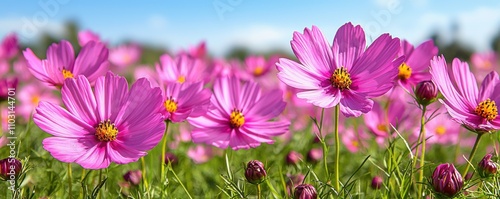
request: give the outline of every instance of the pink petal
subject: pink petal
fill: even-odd
[[[82,76],[78,76],[77,78],[68,78],[65,82],[61,92],[62,92],[62,99],[64,104],[68,110],[70,112],[77,117],[78,117],[84,122],[94,127],[97,123],[96,108],[96,100],[94,95],[92,92],[91,87],[86,77]]]
[[[104,142],[99,142],[101,143],[97,144],[92,147],[87,149],[86,153],[74,161],[79,164],[84,168],[87,169],[101,169],[109,167],[109,166],[111,162],[110,158],[108,154],[107,147],[106,145],[110,143]]]
[[[126,145],[119,144],[118,142],[111,142],[107,145],[107,149],[108,155],[112,162],[114,162],[118,164],[125,164],[136,161],[141,157],[145,156],[147,153],[143,151],[139,151]]]
[[[51,137],[45,138],[42,143],[45,150],[51,153],[53,157],[60,161],[70,163],[68,162],[73,162],[84,154],[88,152],[88,150],[98,144],[94,139],[94,136],[84,138],[78,138],[72,139],[74,138]]]
[[[238,98],[240,102],[240,103],[239,107],[244,111],[246,111],[252,108],[252,107],[260,97],[261,90],[258,84],[254,82],[248,82],[242,86],[241,91],[239,94]]]
[[[411,67],[413,71],[418,71],[425,70],[429,67],[430,63],[430,60],[438,53],[438,49],[434,44],[433,40],[429,40],[419,45],[411,54],[407,54],[407,59],[405,62]]]
[[[340,107],[340,111],[347,117],[357,117],[364,113],[368,112],[372,109],[373,105],[373,101],[369,99],[368,99],[362,95],[350,91],[347,91],[343,92],[344,97],[340,101],[341,106]]]
[[[469,65],[465,62],[461,62],[458,58],[455,58],[452,63],[451,72],[450,78],[455,87],[459,94],[465,98],[471,107],[475,107],[479,102],[477,102],[478,92],[477,82],[474,76],[470,71]]]
[[[330,77],[319,76],[315,75],[309,68],[288,59],[282,58],[277,64],[277,68],[280,72],[278,73],[278,77],[281,81],[290,86],[295,88],[302,89],[316,89],[320,88],[320,82],[324,79],[326,79]]]
[[[51,79],[45,71],[44,65],[43,67],[42,65],[42,61],[35,55],[31,49],[27,48],[24,52],[23,50],[23,54],[27,62],[27,65],[30,72],[38,79],[43,82],[47,82],[51,81]]]
[[[340,27],[337,32],[334,39],[332,49],[333,53],[336,63],[337,67],[345,66],[349,70],[352,66],[354,61],[358,59],[365,49],[366,47],[365,39],[365,35],[363,29],[358,25],[354,27],[350,22]]]
[[[276,122],[246,122],[245,125],[240,128],[243,131],[252,134],[270,137],[273,136],[278,136],[288,132],[290,124],[290,122],[286,121],[278,121]]]
[[[333,57],[332,52],[328,43],[326,39],[321,32],[316,26],[313,26],[311,30],[307,28],[304,29],[304,33],[294,32],[292,41],[291,42],[292,49],[294,53],[301,63],[312,73],[317,76],[323,76],[329,74],[335,68],[332,63]]]
[[[342,95],[339,89],[332,89],[332,93],[328,93],[327,89],[322,89],[324,90],[314,90],[299,92],[297,93],[297,97],[301,99],[306,99],[308,103],[311,103],[317,106],[324,108],[330,108],[336,106],[340,101],[343,96]]]
[[[82,48],[75,62],[75,65],[73,71],[73,75],[83,75],[87,77],[91,83],[94,83],[97,78],[105,74],[108,69],[108,57],[109,51],[103,43],[99,42],[90,41]]]
[[[283,101],[283,95],[281,90],[277,89],[269,92],[264,95],[256,102],[255,101],[245,114],[246,120],[247,122],[254,121],[266,121],[278,116],[281,112],[282,113],[286,105]]]
[[[35,123],[43,130],[51,135],[69,138],[79,138],[93,134],[95,130],[92,126],[76,117],[64,109],[51,103],[41,101],[39,104],[33,117]]]
[[[102,77],[97,80],[95,86],[95,93],[97,105],[97,110],[99,113],[99,121],[104,121],[109,119],[111,121],[115,121],[116,117],[118,113],[122,108],[124,103],[128,96],[127,94],[128,90],[128,84],[125,78],[123,77],[112,75],[114,73],[108,72],[105,77]]]
[[[492,71],[485,77],[480,88],[479,93],[478,101],[480,102],[485,100],[489,97],[492,101],[491,97],[494,96],[494,98],[500,98],[499,93],[500,95],[500,92],[495,93],[498,95],[493,95],[494,91],[495,91],[495,87],[499,87],[496,85],[499,85],[499,78],[498,74],[494,71]]]
[[[137,123],[130,121],[130,124],[125,125],[117,126],[119,132],[115,141],[116,142],[121,144],[132,149],[140,151],[146,151],[151,149],[157,145],[162,138],[166,127],[163,118],[160,114],[150,114],[150,116],[146,117],[141,121]]]
[[[72,44],[65,40],[63,40],[58,44],[52,44],[47,50],[47,58],[49,66],[50,67],[56,69],[61,72],[63,68],[64,69],[71,71],[73,71],[74,59],[75,56]]]

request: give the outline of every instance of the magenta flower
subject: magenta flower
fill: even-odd
[[[86,30],[78,32],[78,42],[80,45],[81,46],[85,46],[88,42],[92,41],[97,42],[101,42],[99,35],[89,30]]]
[[[20,89],[18,95],[19,101],[21,105],[17,108],[19,115],[23,117],[27,121],[29,121],[35,109],[40,101],[50,102],[54,104],[59,104],[59,98],[54,95],[50,90],[46,89],[46,87],[42,85],[37,85],[32,83],[26,85]]]
[[[136,161],[141,157],[146,155],[148,150],[152,149],[161,139],[166,127],[162,115],[158,112],[158,108],[162,103],[161,90],[157,88],[151,88],[149,81],[145,79],[141,79],[134,83],[129,90],[127,81],[124,77],[116,76],[110,72],[105,76],[97,79],[94,91],[92,91],[89,81],[84,76],[80,76],[66,80],[61,92],[63,102],[66,109],[48,102],[40,102],[34,115],[34,121],[42,130],[54,136],[43,139],[43,147],[55,158],[60,161],[70,163],[74,162],[87,169],[98,169],[107,168],[111,163],[124,164]]]
[[[439,101],[444,104],[451,117],[457,122],[473,132],[482,133],[500,129],[500,117],[498,117],[498,108],[496,104],[500,104],[500,91],[499,78],[497,73],[493,71],[489,73],[483,81],[479,90],[474,75],[470,72],[468,64],[456,58],[453,61],[451,69],[448,67],[444,56],[434,57],[431,63],[430,73],[432,74],[432,80],[438,87],[445,99],[445,100],[440,99]]]
[[[211,92],[207,89],[203,89],[203,82],[198,82],[190,84],[188,83],[183,84],[177,83],[170,83],[165,86],[164,99],[164,105],[161,109],[161,113],[163,114],[165,120],[169,120],[175,123],[184,121],[189,117],[198,117],[206,114],[210,104]]]
[[[142,50],[137,44],[130,44],[128,45],[124,45],[111,49],[109,56],[109,61],[120,68],[124,68],[125,67],[130,66],[139,60],[141,56]]]
[[[349,22],[338,29],[333,42],[333,46],[329,45],[320,30],[314,25],[311,30],[306,27],[303,34],[295,32],[291,43],[293,51],[300,63],[288,59],[282,58],[277,64],[279,79],[288,85],[303,90],[296,95],[300,98],[306,99],[310,103],[323,108],[330,108],[340,104],[340,109],[346,117],[357,117],[370,111],[373,105],[371,98],[382,95],[392,88],[398,72],[398,67],[402,62],[402,57],[394,61],[400,48],[399,39],[393,38],[388,34],[384,34],[379,37],[366,49],[365,42],[365,35],[363,29],[359,26],[354,26]]]
[[[239,79],[232,77],[223,77],[216,80],[214,84],[214,92],[211,98],[211,103],[212,107],[205,116],[193,118],[188,118],[188,120],[194,127],[192,134],[192,140],[196,143],[207,143],[223,149],[229,146],[234,150],[254,148],[263,143],[271,144],[275,142],[271,137],[280,135],[288,131],[289,122],[283,121],[268,121],[278,116],[284,109],[286,104],[283,100],[281,91],[277,89],[263,95],[258,84],[251,82],[247,82],[241,83]]]
[[[156,63],[156,69],[160,78],[163,82],[180,83],[189,82],[206,81],[204,74],[206,66],[204,62],[200,59],[193,57],[186,53],[183,53],[173,58],[169,54],[165,54],[160,57],[160,63]]]
[[[88,79],[92,85],[97,78],[104,75],[108,69],[108,50],[105,45],[99,42],[97,43],[93,41],[88,42],[85,46],[84,45],[75,61],[74,49],[68,41],[63,40],[58,44],[52,44],[47,51],[47,59],[41,60],[35,55],[31,49],[27,48],[23,53],[28,63],[28,67],[31,73],[39,80],[51,86],[61,87],[63,84],[65,79],[77,77],[79,75],[83,75],[88,78]]]
[[[19,45],[17,37],[15,33],[11,33],[4,38],[0,45],[0,60],[3,59],[8,59],[12,58],[18,53],[19,49]]]
[[[399,67],[399,72],[397,78],[399,84],[407,90],[411,90],[411,88],[420,82],[431,79],[428,69],[431,60],[438,52],[438,48],[434,44],[433,40],[429,40],[419,45],[418,47],[414,48],[412,44],[405,40],[401,41],[401,47],[400,51],[398,55],[405,56],[405,60]]]

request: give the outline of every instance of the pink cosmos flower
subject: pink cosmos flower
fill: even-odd
[[[192,134],[192,140],[196,143],[207,143],[224,149],[230,146],[233,150],[254,148],[263,143],[271,144],[275,142],[271,137],[280,135],[288,131],[289,122],[285,121],[268,121],[278,116],[283,110],[286,104],[283,100],[281,91],[278,89],[262,95],[259,85],[253,82],[247,82],[241,83],[238,78],[230,77],[223,77],[217,79],[214,84],[214,92],[211,99],[211,103],[212,107],[205,116],[193,118],[188,118],[188,120],[194,127]]]
[[[259,77],[265,75],[269,72],[271,68],[275,66],[275,64],[278,60],[278,57],[273,56],[267,60],[266,59],[265,57],[261,56],[249,56],[245,58],[245,64],[247,73],[251,74],[255,77]]]
[[[88,42],[92,41],[97,42],[101,42],[99,35],[89,30],[83,30],[85,31],[80,31],[78,34],[78,38],[77,38],[80,45],[81,46],[85,46]]]
[[[438,52],[438,48],[434,44],[433,40],[429,40],[421,44],[414,49],[413,45],[404,39],[401,43],[401,48],[398,56],[405,56],[405,60],[399,67],[399,72],[397,78],[398,81],[401,86],[410,91],[412,87],[422,81],[431,79],[428,69],[431,60]]]
[[[136,44],[131,44],[127,45],[124,45],[111,49],[109,56],[109,61],[120,68],[122,68],[133,65],[134,63],[138,61],[141,55],[142,51],[140,47]]]
[[[68,41],[63,40],[58,44],[52,44],[47,51],[47,59],[41,60],[34,54],[32,50],[28,48],[23,52],[25,57],[28,62],[28,67],[31,73],[39,80],[51,86],[60,87],[63,85],[65,79],[77,77],[79,75],[83,75],[88,78],[88,79],[92,85],[97,78],[104,75],[108,69],[108,50],[101,42],[97,43],[93,41],[88,42],[85,46],[84,45],[75,61],[74,49]]]
[[[483,81],[481,86],[478,90],[476,79],[470,71],[467,62],[462,62],[456,58],[454,59],[451,67],[449,68],[443,55],[435,58],[431,61],[430,72],[432,76],[432,80],[438,87],[445,99],[445,100],[440,99],[439,101],[444,104],[451,117],[457,122],[473,132],[482,133],[500,129],[500,117],[498,117],[498,108],[497,104],[500,104],[500,91],[499,78],[497,73],[493,71],[489,73]]]
[[[190,148],[187,153],[188,157],[192,159],[195,164],[201,164],[206,162],[210,160],[215,154],[215,152],[212,146],[198,145],[193,148],[193,147]]]
[[[80,76],[66,80],[61,92],[63,102],[66,109],[48,102],[40,102],[34,115],[34,121],[42,130],[54,136],[43,140],[43,147],[55,158],[60,161],[70,163],[74,162],[87,169],[98,169],[107,168],[111,163],[124,164],[136,161],[141,157],[146,155],[148,150],[152,149],[161,140],[166,127],[161,114],[157,110],[162,103],[161,90],[157,88],[151,88],[149,81],[141,79],[134,83],[129,90],[126,79],[108,72],[106,75],[97,79],[94,91],[92,91],[89,81],[84,76]]]
[[[388,34],[384,34],[379,37],[366,49],[365,42],[365,35],[363,29],[359,26],[354,26],[349,22],[338,29],[333,42],[333,46],[329,45],[320,30],[315,25],[311,29],[305,28],[304,33],[295,32],[291,44],[293,51],[300,63],[282,57],[277,64],[279,79],[288,85],[303,90],[296,95],[300,98],[307,99],[308,102],[323,108],[330,108],[340,104],[340,110],[347,117],[357,117],[370,111],[373,105],[371,98],[382,95],[392,88],[398,72],[398,66],[402,63],[403,57],[394,61],[400,47],[399,39],[393,38]]]
[[[455,122],[446,114],[440,114],[426,123],[425,127],[427,143],[429,144],[452,145],[458,144],[459,140],[460,130],[460,125]],[[414,132],[414,136],[418,138],[419,131],[417,128]]]
[[[498,57],[494,51],[488,51],[490,52],[478,53],[473,53],[471,57],[471,63],[472,67],[471,69],[473,72],[477,80],[481,80],[484,79],[487,74],[492,71],[500,71],[500,65]]]
[[[362,148],[366,148],[367,146],[367,140],[370,138],[362,128],[359,128],[357,131],[351,128],[347,128],[349,129],[344,130],[342,136],[342,141],[346,147],[351,153],[355,153],[357,152]]]
[[[395,101],[390,103],[386,110],[378,102],[374,103],[373,110],[363,116],[364,121],[367,127],[370,131],[376,137],[376,141],[380,144],[383,144],[389,137],[393,136],[394,130],[392,127],[393,126],[400,132],[411,129],[408,124],[414,124],[414,123],[409,116],[409,111],[405,111],[411,107],[405,106],[406,102]]]
[[[21,105],[17,109],[19,114],[27,121],[29,121],[35,109],[40,101],[49,102],[55,104],[59,104],[59,99],[55,97],[51,91],[46,89],[46,87],[41,85],[37,85],[32,83],[33,84],[28,84],[23,87],[19,91],[18,97]]]
[[[156,63],[156,69],[160,79],[164,82],[180,83],[189,82],[206,81],[204,74],[206,66],[202,60],[191,56],[188,54],[184,53],[173,58],[167,54],[162,55],[160,58],[160,63]]]
[[[161,109],[161,113],[163,114],[165,120],[169,120],[175,123],[182,122],[189,117],[198,117],[204,115],[207,111],[210,104],[211,92],[207,89],[203,89],[203,82],[191,83],[193,84],[187,83],[183,84],[177,83],[170,83],[166,84],[164,94],[164,105]]]
[[[19,50],[19,46],[17,37],[15,33],[11,33],[5,37],[0,45],[0,60],[3,59],[8,59],[12,58],[17,54]]]

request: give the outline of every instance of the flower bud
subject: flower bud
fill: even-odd
[[[142,177],[142,173],[141,170],[132,170],[130,171],[129,171],[123,176],[124,180],[128,182],[133,185],[139,185],[141,181]]]
[[[0,179],[5,180],[15,180],[20,174],[22,170],[22,165],[20,161],[14,158],[7,158],[0,160]]]
[[[383,182],[383,178],[379,176],[376,176],[372,179],[371,186],[374,189],[380,189],[382,186]]]
[[[310,150],[307,154],[307,160],[310,162],[312,162],[316,163],[320,161],[323,157],[323,150],[320,148],[314,148]]]
[[[7,100],[9,96],[9,89],[16,89],[18,83],[18,79],[16,78],[2,78],[4,79],[0,79],[0,101],[7,101]]]
[[[312,185],[306,184],[301,184],[296,187],[294,193],[294,199],[316,199],[317,197],[317,193],[315,189]]]
[[[172,153],[168,152],[166,152],[165,155],[165,164],[168,165],[169,163],[173,166],[177,164],[178,163],[178,159],[176,155]]]
[[[303,159],[303,156],[299,153],[295,151],[291,151],[287,154],[286,159],[286,163],[289,164],[293,165],[298,164],[301,159]]]
[[[452,164],[446,163],[437,166],[432,175],[432,184],[435,191],[446,196],[451,197],[455,195],[462,189],[463,185],[463,180],[461,175]]]
[[[415,90],[415,96],[418,103],[425,106],[430,104],[435,101],[438,93],[438,90],[435,84],[431,81],[423,81],[419,83],[418,83]]]
[[[249,182],[253,184],[259,184],[264,181],[267,175],[265,170],[264,167],[263,163],[257,160],[252,160],[248,162],[247,167],[245,172],[245,176],[248,181]]]
[[[488,177],[488,176],[496,174],[498,170],[498,164],[491,159],[492,158],[492,154],[488,154],[479,162],[478,166],[479,170],[479,174],[483,177]]]

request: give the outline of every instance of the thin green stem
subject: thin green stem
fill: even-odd
[[[324,111],[324,107],[321,112],[319,128],[318,130],[320,135],[319,136],[320,143],[322,144],[323,158],[323,162],[325,171],[326,181],[329,181],[330,179],[329,171],[328,166],[327,158],[328,154],[328,147],[326,144],[325,137],[323,137],[322,129],[323,125]]]
[[[141,157],[142,169],[142,176],[144,184],[144,185],[147,191],[149,188],[147,178],[146,171],[146,167],[145,158],[143,157]]]
[[[171,167],[169,167],[170,172],[171,171],[175,178],[179,183],[189,198],[192,199],[192,197],[184,185],[178,177]]]
[[[102,170],[104,169],[100,169],[99,171],[98,184],[101,183],[102,179]],[[98,194],[98,199],[101,199],[101,195],[102,191],[99,191]]]
[[[71,163],[68,163],[67,166],[68,178],[69,194],[69,198],[71,199],[72,197],[72,171]]]
[[[335,114],[334,118],[335,122],[334,132],[335,146],[335,167],[334,172],[335,180],[334,184],[335,186],[335,190],[340,193],[339,170],[340,150],[339,131],[338,127],[339,125],[339,117],[340,109],[339,105],[336,105],[335,108]]]
[[[420,169],[419,173],[419,177],[418,182],[420,182],[422,183],[418,185],[418,198],[421,198],[423,195],[422,191],[423,185],[424,167],[425,161],[426,141],[426,134],[424,126],[425,126],[425,118],[426,106],[423,106],[422,109],[422,113],[421,118],[419,138],[421,139],[421,152],[419,168]]]
[[[472,150],[469,156],[468,161],[471,162],[476,152],[477,148],[479,144],[480,138],[482,137],[483,133],[478,133]],[[468,164],[467,162],[466,167],[463,174],[464,178],[466,176],[470,166],[469,162]]]
[[[165,162],[166,146],[168,135],[168,129],[170,121],[166,121],[166,127],[163,138],[162,149],[161,162],[160,173],[160,177],[162,184],[163,182],[165,171]],[[162,191],[163,192],[163,188]],[[163,193],[161,194],[163,195]]]
[[[257,191],[258,193],[257,198],[260,199],[261,199],[261,188],[260,184],[257,184]]]

